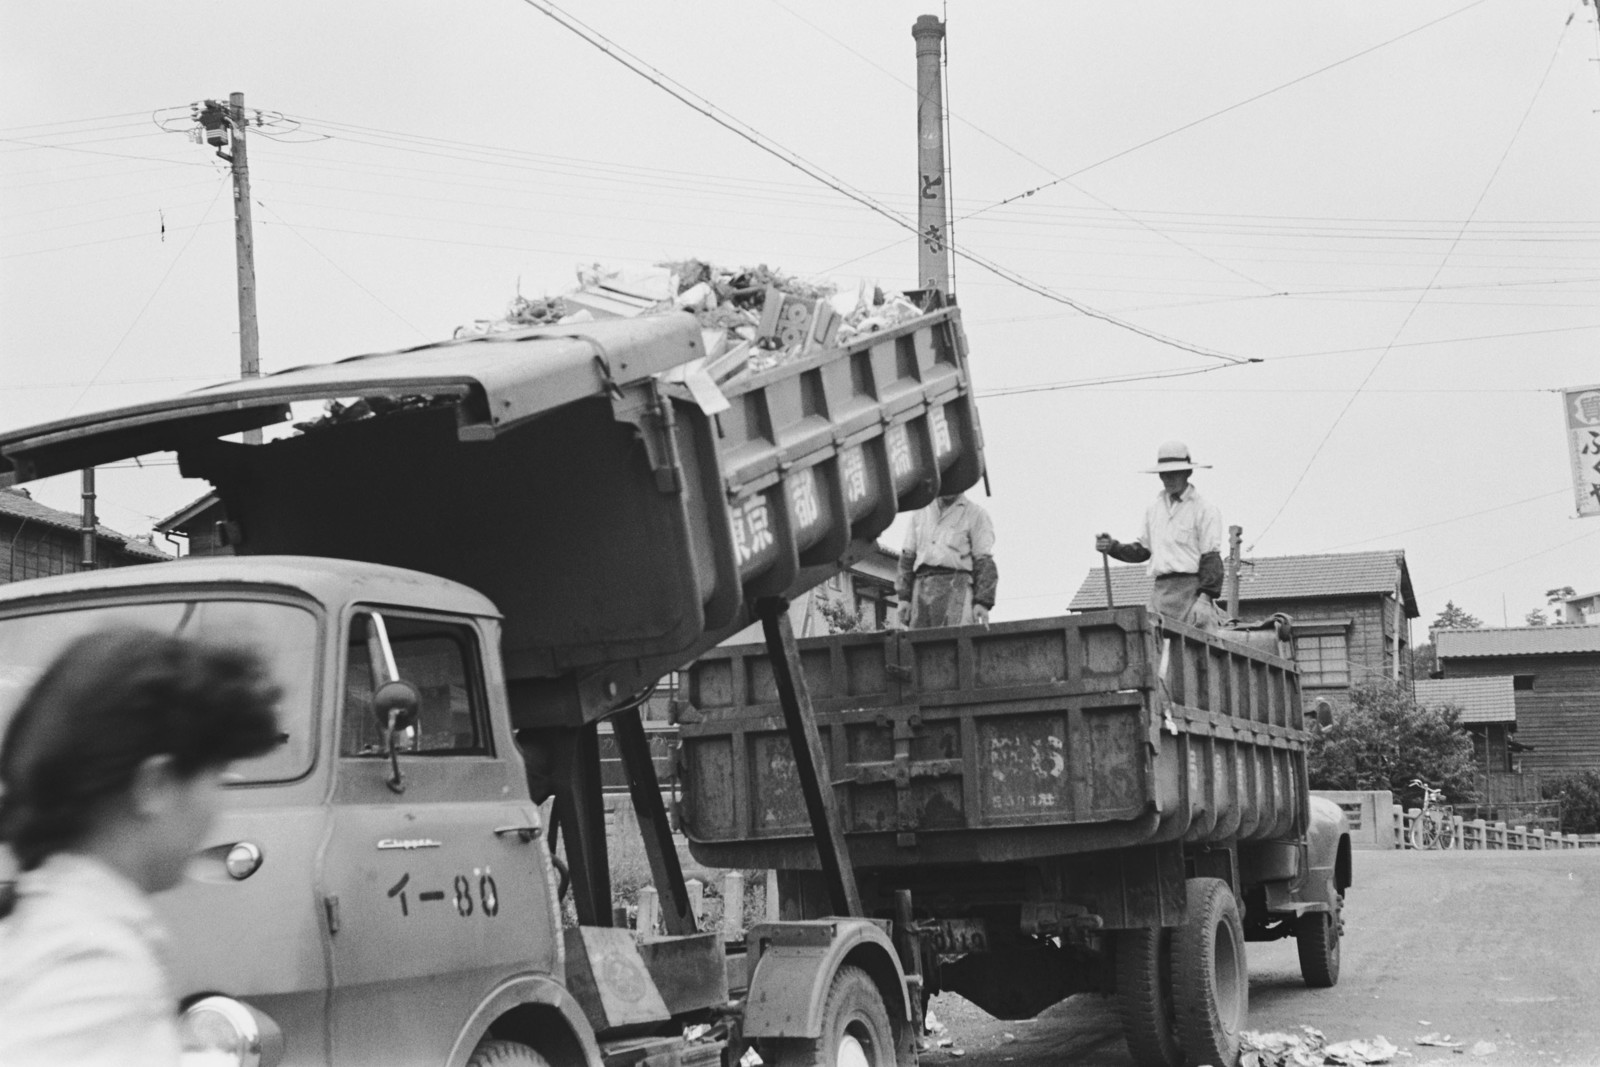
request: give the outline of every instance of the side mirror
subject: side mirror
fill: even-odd
[[[405,783],[400,769],[396,741],[399,734],[416,725],[419,716],[420,692],[412,683],[395,678],[379,687],[373,696],[373,709],[385,734],[387,750],[391,765],[391,775],[385,782],[396,794],[405,792]]]
[[[374,695],[372,704],[374,713],[381,729],[391,733],[398,733],[415,726],[418,720],[421,700],[419,691],[412,683],[399,679],[386,682],[378,688]]]

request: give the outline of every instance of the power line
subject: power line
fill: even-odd
[[[1271,529],[1295,495],[1329,440],[1367,384],[1377,371],[1427,296],[1429,291],[1448,263],[1457,244],[1453,243],[1445,252],[1427,286],[1417,297],[1385,347],[1349,398],[1319,442],[1282,503],[1254,540],[1251,551]],[[1462,226],[1462,234],[1471,224],[1472,218],[1491,189],[1537,101],[1552,69],[1571,21],[1570,16],[1563,24],[1548,63],[1523,113]]]
[[[916,224],[859,191],[732,116],[546,0],[522,0],[620,64],[694,110],[766,152],[913,233],[919,233]],[[1024,289],[1072,308],[1087,316],[1138,334],[1159,343],[1236,366],[1260,361],[1198,346],[1137,325],[1052,290],[960,246],[944,241],[943,245],[953,253]]]
[[[1419,595],[1428,595],[1464,584],[1495,573],[1513,568],[1531,560],[1596,536],[1600,536],[1600,528],[1530,554],[1514,561],[1482,572],[1422,591]]]
[[[1333,546],[1325,551],[1332,551],[1400,536],[1406,534],[1434,528],[1530,503],[1564,495],[1572,491],[1569,486],[1563,488],[1504,504],[1390,533]]]
[[[1034,195],[1057,184],[1064,182],[1193,128],[1373,53],[1457,16],[1486,2],[1486,0],[1474,0],[1462,7],[1353,54],[1160,134],[1073,171],[1066,175],[994,203],[973,213],[975,215]]]
[[[125,331],[104,359],[83,389],[66,410],[67,415],[76,409],[126,341],[165,285],[173,270],[193,242],[200,228],[198,224],[191,233],[188,239],[171,260],[149,296]],[[220,198],[221,194],[227,183],[222,181],[217,188],[217,192],[202,218],[202,225]]]
[[[271,207],[258,199],[257,203],[315,252],[337,271],[379,305],[427,341],[435,340],[381,298],[342,267]]]
[[[137,112],[123,113],[81,119],[63,120],[52,122],[0,128],[0,134],[15,133],[30,130],[38,130],[55,126],[72,125],[91,122],[101,122],[134,117],[143,117],[148,114],[142,110]]]
[[[1054,186],[1069,182],[1076,177],[1267,97],[1362,57],[1454,17],[1487,1],[1474,0],[1466,6],[1347,57],[1162,133],[1066,174],[961,216],[955,221],[965,221],[998,208],[1026,199]],[[905,243],[902,239],[876,250],[838,264],[829,270],[836,270]],[[1052,173],[1050,169],[1030,159],[1035,165]]]

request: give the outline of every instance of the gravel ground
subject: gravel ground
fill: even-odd
[[[1292,1032],[1304,1024],[1323,1030],[1330,1042],[1384,1035],[1403,1052],[1392,1061],[1403,1067],[1600,1067],[1600,850],[1554,852],[1357,852],[1354,885],[1348,894],[1341,980],[1332,990],[1305,988],[1292,941],[1248,945],[1251,979],[1250,1030]],[[923,1056],[930,1067],[961,1063],[962,1067],[1131,1066],[1111,999],[1080,995],[1028,1021],[997,1021],[960,997],[942,993],[932,1005],[955,1044]],[[1433,1032],[1462,1043],[1460,1050],[1416,1045],[1413,1039]]]

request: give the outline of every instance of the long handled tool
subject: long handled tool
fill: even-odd
[[[1107,553],[1102,553],[1103,575],[1104,577],[1108,609],[1115,607],[1112,589],[1112,581],[1109,568],[1109,557]]]

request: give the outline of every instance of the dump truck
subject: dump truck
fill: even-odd
[[[182,474],[209,481],[227,513],[221,529],[231,554],[30,580],[0,588],[0,726],[53,655],[77,636],[125,623],[257,648],[283,688],[281,745],[232,769],[221,815],[181,886],[157,899],[175,938],[172,960],[191,1038],[217,1063],[667,1066],[736,1060],[754,1046],[768,1063],[836,1062],[843,1048],[866,1049],[875,1064],[913,1057],[917,995],[888,922],[855,909],[758,927],[733,951],[697,928],[638,710],[658,679],[756,620],[792,650],[787,602],[870,550],[896,514],[978,483],[984,462],[958,310],[926,302],[927,314],[838,346],[801,345],[722,385],[671,372],[702,365],[702,331],[688,313],[535,328],[365,355],[0,434],[0,486],[153,453],[175,452]],[[640,942],[614,922],[597,751],[600,723],[613,727],[663,902],[667,936]]]
[[[846,891],[865,914],[892,917],[903,968],[925,998],[943,990],[958,993],[1000,1019],[1028,1019],[1076,992],[1115,994],[1130,1051],[1141,1067],[1236,1063],[1249,999],[1245,942],[1293,936],[1307,985],[1326,988],[1339,978],[1342,899],[1352,880],[1350,838],[1339,807],[1309,793],[1302,703],[1288,620],[1211,634],[1154,614],[1141,606],[982,626],[842,634],[799,640],[795,647],[845,846],[835,857],[814,837],[782,708],[783,670],[764,645],[725,647],[706,654],[690,669],[681,709],[683,822],[694,857],[711,865],[776,869],[783,919],[838,913]]]

